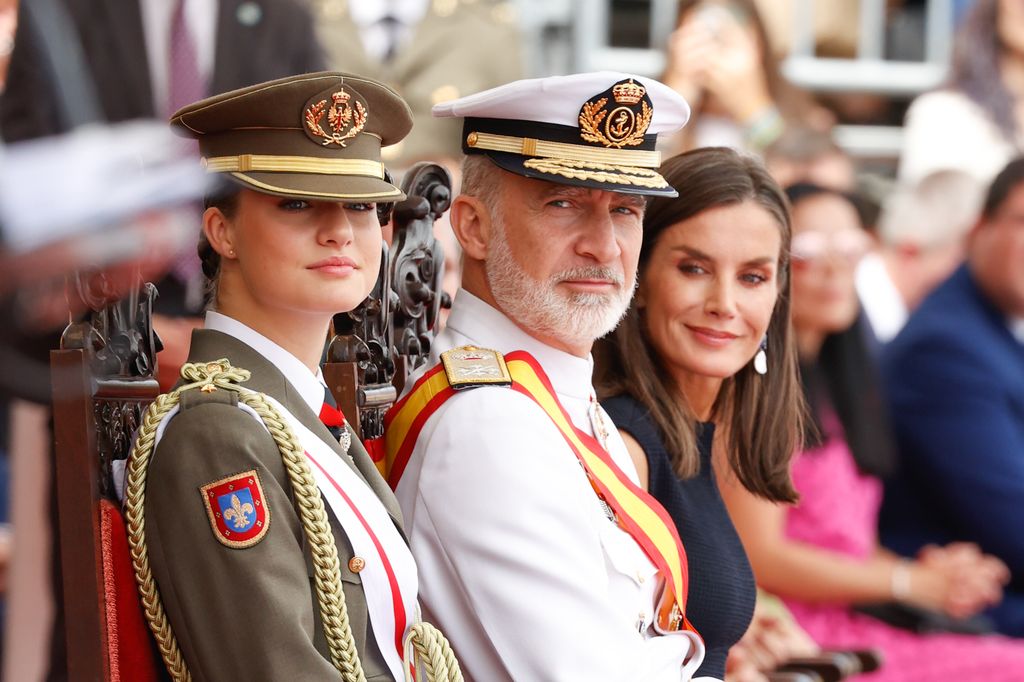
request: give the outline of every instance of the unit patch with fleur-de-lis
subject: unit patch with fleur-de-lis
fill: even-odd
[[[258,474],[254,469],[231,476],[203,485],[200,490],[205,508],[215,537],[224,545],[233,548],[244,548],[253,546],[262,540],[270,526],[270,510],[265,500]]]

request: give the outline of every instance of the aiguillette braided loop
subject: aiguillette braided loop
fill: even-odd
[[[238,384],[249,379],[250,371],[232,367],[225,358],[213,363],[188,363],[182,367],[181,374],[188,383],[167,394],[160,395],[147,409],[128,460],[125,500],[126,522],[134,572],[145,615],[170,675],[175,682],[190,682],[191,677],[167,618],[151,569],[145,534],[144,506],[148,467],[153,452],[157,428],[166,415],[179,403],[181,393],[190,390],[231,390],[239,393],[239,400],[253,409],[263,420],[279,448],[290,479],[300,518],[312,551],[315,568],[315,585],[325,633],[333,664],[341,672],[345,682],[366,682],[350,626],[341,583],[337,550],[322,499],[305,458],[304,450],[287,423],[262,394],[244,389]]]
[[[175,682],[190,682],[191,677],[169,623],[151,570],[145,534],[144,505],[148,470],[159,424],[178,403],[183,392],[197,389],[206,392],[220,389],[235,391],[240,401],[254,410],[266,426],[278,447],[290,481],[298,514],[311,549],[314,566],[314,582],[324,630],[333,665],[340,671],[345,682],[365,682],[366,678],[355,645],[341,583],[338,552],[323,501],[300,442],[283,416],[264,395],[238,385],[251,377],[249,371],[231,366],[226,358],[212,363],[188,363],[182,367],[181,375],[188,383],[169,393],[158,396],[146,412],[128,460],[125,502],[127,530],[134,572],[145,614],[169,673]],[[406,636],[406,678],[411,681],[414,658],[422,663],[427,682],[463,682],[460,667],[448,642],[434,626],[421,622],[413,625]]]

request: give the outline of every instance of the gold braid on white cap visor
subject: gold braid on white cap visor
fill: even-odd
[[[661,153],[657,151],[631,150],[600,148],[582,145],[483,132],[470,132],[465,140],[468,148],[516,154],[531,157],[542,157],[594,164],[605,164],[646,168],[658,168],[661,164]]]

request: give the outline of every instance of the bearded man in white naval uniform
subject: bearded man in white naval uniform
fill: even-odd
[[[505,386],[487,386],[455,393],[426,417],[407,457],[392,474],[419,568],[423,606],[448,635],[468,677],[479,681],[524,680],[689,680],[703,658],[703,644],[694,632],[665,632],[657,626],[657,609],[667,580],[633,537],[617,524],[559,429],[537,402]],[[690,114],[686,102],[662,83],[626,74],[600,73],[521,81],[436,106],[434,115],[465,117],[463,186],[451,209],[452,224],[464,252],[464,275],[445,329],[434,342],[431,368],[447,350],[468,345],[504,354],[525,350],[539,363],[574,426],[599,441],[635,485],[637,474],[618,433],[595,400],[590,352],[593,341],[612,330],[627,309],[635,286],[646,194],[675,194],[657,172],[656,134],[681,128]]]

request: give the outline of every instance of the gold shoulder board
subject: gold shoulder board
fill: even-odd
[[[495,350],[479,348],[474,346],[464,346],[441,353],[441,359],[449,384],[455,390],[459,390],[490,385],[509,386],[512,382],[503,355]]]

